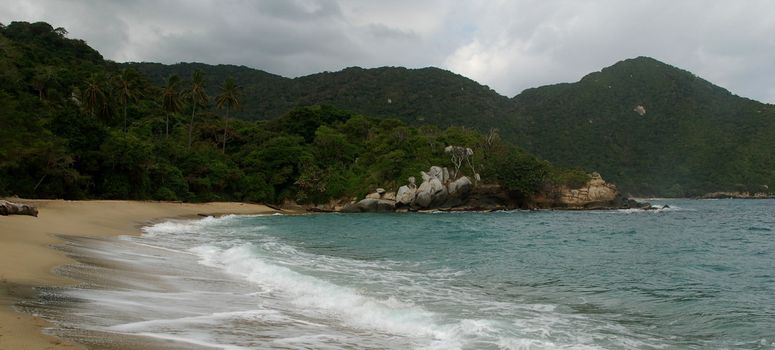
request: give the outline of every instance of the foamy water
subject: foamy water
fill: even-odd
[[[63,249],[88,264],[62,268],[59,273],[90,282],[85,287],[50,291],[32,308],[58,323],[53,333],[98,345],[84,334],[137,336],[169,341],[189,347],[239,349],[643,349],[774,348],[775,310],[775,252],[773,201],[744,202],[664,201],[670,208],[647,211],[570,212],[528,212],[373,215],[241,216],[169,221],[146,227],[143,236],[109,240],[72,239]]]

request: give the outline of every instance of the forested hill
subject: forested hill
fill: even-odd
[[[199,71],[181,72],[187,76],[167,76],[161,84],[129,67],[106,61],[81,40],[67,38],[66,30],[43,23],[14,22],[6,26],[0,24],[0,196],[18,195],[29,198],[89,198],[206,201],[235,200],[239,201],[321,203],[360,197],[380,186],[394,191],[410,177],[432,166],[454,166],[446,147],[452,145],[475,150],[473,154],[466,153],[467,165],[459,171],[474,179],[478,173],[484,183],[497,184],[523,199],[541,191],[563,185],[581,186],[589,178],[583,170],[557,167],[501,140],[495,132],[485,134],[463,127],[412,126],[394,118],[374,118],[328,106],[307,106],[295,108],[271,120],[241,120],[229,113],[250,102],[237,83],[225,76],[234,74],[250,92],[247,81],[265,81],[256,88],[275,88],[290,80],[261,72],[239,73],[242,68],[220,65],[218,73],[208,70],[212,80],[205,80]]]
[[[169,74],[189,75],[193,69],[202,69],[214,83],[230,75],[235,76],[246,91],[244,107],[240,115],[250,119],[272,118],[300,105],[323,103],[378,117],[396,117],[414,124],[463,125],[485,131],[491,128],[499,128],[504,138],[558,164],[599,170],[628,193],[647,196],[690,196],[715,191],[766,191],[775,184],[775,113],[773,106],[739,97],[688,72],[647,57],[626,60],[586,76],[581,81],[529,89],[509,99],[467,78],[436,68],[412,69],[386,67],[373,69],[349,68],[339,72],[328,72],[290,79],[243,67],[190,64],[128,64],[159,81]]]
[[[696,195],[721,189],[735,191],[767,191],[775,185],[775,107],[739,97],[688,72],[647,57],[640,57],[620,62],[599,72],[589,74],[576,83],[552,85],[527,90],[513,98],[517,108],[511,116],[518,134],[512,136],[519,144],[549,160],[565,165],[579,165],[600,171],[629,192],[642,195],[677,196]]]
[[[244,121],[273,120],[300,106],[324,104],[372,117],[401,119],[410,125],[465,126],[484,132],[497,127],[503,140],[520,146],[556,164],[598,171],[629,194],[648,196],[689,196],[718,191],[767,191],[775,187],[775,107],[737,96],[684,70],[644,57],[626,60],[586,76],[578,82],[531,88],[510,99],[465,77],[437,68],[412,69],[388,67],[370,69],[352,68],[291,79],[250,68],[230,65],[133,63],[109,63],[81,40],[67,38],[63,29],[55,29],[44,23],[14,23],[5,28],[0,39],[0,82],[2,113],[17,110],[47,120],[46,130],[60,136],[67,131],[80,138],[77,147],[92,147],[102,140],[89,133],[78,135],[75,126],[91,121],[83,118],[83,109],[91,105],[90,114],[101,118],[102,126],[115,127],[126,118],[129,130],[140,122],[157,134],[160,120],[170,117],[170,134],[181,132],[187,137],[190,114],[198,115],[192,127],[194,142],[217,142],[219,125],[195,122],[220,117],[212,102],[197,110],[187,99],[176,113],[165,113],[162,102],[150,96],[161,94],[167,84],[183,92],[190,88],[194,71],[203,72],[204,86],[210,96],[217,96],[226,80],[233,76],[240,91],[240,106],[229,111]],[[141,72],[136,79],[147,95],[132,96],[132,101],[111,101],[110,89],[101,92],[93,89],[114,80],[120,73]],[[39,143],[58,147],[57,138],[43,138]],[[5,144],[17,141],[23,146],[35,142],[5,137]],[[30,129],[41,123],[31,119],[24,124]],[[33,159],[21,153],[10,158]],[[168,78],[175,74],[181,79],[175,83]],[[1,136],[12,132],[4,125]],[[154,115],[157,124],[150,123],[149,113]],[[20,91],[32,94],[36,101]]]
[[[160,84],[166,77],[174,74],[187,78],[196,69],[203,70],[214,94],[217,84],[228,76],[233,76],[244,91],[244,107],[235,115],[248,120],[271,119],[279,116],[300,105],[326,104],[378,117],[394,117],[410,123],[431,124],[443,127],[457,125],[487,128],[502,123],[513,102],[491,89],[463,76],[437,68],[408,69],[401,67],[386,67],[367,69],[352,67],[336,72],[324,72],[291,79],[242,66],[224,65],[209,65],[198,63],[182,63],[171,65],[164,65],[156,63],[126,63],[121,66],[134,68]]]

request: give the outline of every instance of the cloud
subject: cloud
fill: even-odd
[[[209,0],[169,0],[155,1],[85,0],[81,1],[51,0],[28,1],[0,0],[0,22],[7,23],[13,20],[42,21],[67,28],[71,37],[83,38],[107,58],[119,61],[157,61],[167,63],[186,61],[241,64],[288,76],[296,76],[353,66],[373,67],[386,65],[414,67],[437,66],[468,76],[510,97],[528,87],[574,80],[628,57],[650,56],[691,71],[738,94],[775,103],[775,41],[771,40],[771,33],[775,33],[775,2],[768,0],[751,0],[744,2],[709,2],[701,0],[590,0],[584,1],[562,0],[473,0],[453,2],[438,0],[419,1],[297,0]]]
[[[650,56],[691,71],[738,94],[771,102],[775,101],[767,89],[775,84],[775,76],[766,77],[765,72],[772,72],[775,65],[775,43],[766,37],[775,31],[775,3],[770,1],[726,2],[686,1],[627,1],[602,0],[596,1],[513,1],[491,6],[485,3],[471,9],[472,17],[492,19],[479,22],[477,34],[468,43],[460,47],[445,60],[445,66],[477,80],[487,82],[502,93],[512,94],[529,87],[556,82],[576,81],[587,73],[612,64],[619,60],[639,56]]]

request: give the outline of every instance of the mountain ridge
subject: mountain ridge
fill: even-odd
[[[295,78],[282,78],[262,88],[246,86],[247,98],[262,96],[265,100],[256,104],[261,119],[270,118],[298,105],[326,104],[378,117],[395,117],[414,124],[459,125],[485,131],[496,127],[504,139],[515,143],[553,162],[566,166],[577,166],[601,172],[624,189],[636,195],[693,196],[720,189],[757,191],[775,184],[775,174],[769,174],[775,162],[757,149],[770,147],[769,138],[775,138],[773,105],[738,96],[688,71],[646,56],[622,60],[586,75],[577,81],[529,88],[510,98],[459,74],[434,67],[412,69],[400,67],[363,68],[350,67],[337,72],[323,72]],[[166,66],[165,74],[175,73],[174,66]],[[145,67],[129,65],[143,72]],[[735,154],[747,155],[738,160]]]
[[[44,23],[12,24],[3,32],[14,38],[15,45],[3,43],[0,53],[0,86],[33,93],[39,101],[71,99],[88,88],[82,83],[86,75],[93,85],[114,77],[125,68],[135,68],[157,83],[175,72],[184,79],[182,89],[195,69],[204,69],[211,97],[227,77],[233,76],[242,87],[241,109],[236,116],[246,119],[272,119],[298,106],[311,105],[331,105],[357,113],[382,118],[398,118],[415,125],[462,126],[483,131],[498,129],[500,137],[561,166],[579,167],[600,172],[626,192],[644,196],[690,196],[719,191],[758,192],[775,186],[775,106],[740,97],[689,72],[647,57],[628,59],[586,75],[578,81],[528,89],[510,99],[468,78],[437,68],[410,69],[401,67],[353,68],[295,78],[288,78],[242,66],[188,63],[171,66],[151,63],[123,64],[103,61],[102,56],[81,40],[65,38],[66,32]],[[125,109],[122,114],[129,121],[158,106],[151,104]],[[60,113],[44,105],[19,106],[35,115],[37,108],[46,113]],[[101,115],[116,107],[103,105],[90,113]],[[217,117],[217,110],[207,109],[205,115]],[[19,61],[17,57],[29,57],[25,62]]]

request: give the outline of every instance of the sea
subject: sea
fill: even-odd
[[[105,239],[70,237],[59,248],[80,263],[57,268],[56,273],[81,281],[76,286],[40,289],[36,299],[23,303],[21,308],[52,321],[49,333],[85,344],[88,348],[233,349],[775,349],[775,200],[715,200],[651,199],[658,210],[451,212],[383,214],[333,214],[230,216],[164,221],[143,228],[143,235]]]

